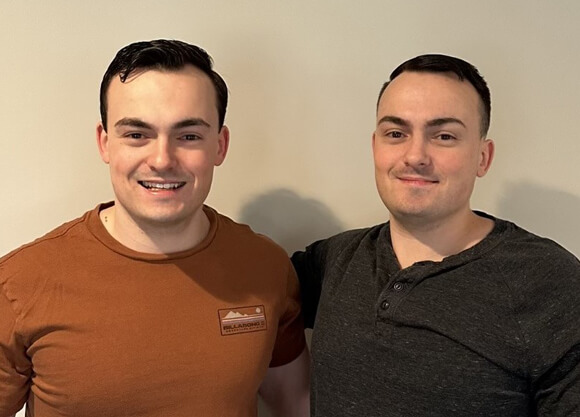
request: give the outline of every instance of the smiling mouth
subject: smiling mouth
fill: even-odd
[[[183,182],[161,183],[156,182],[142,181],[138,181],[139,184],[145,188],[149,190],[174,190],[178,189],[182,187],[187,183]]]

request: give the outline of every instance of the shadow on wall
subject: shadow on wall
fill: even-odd
[[[578,257],[580,257],[580,236],[577,225],[580,212],[580,198],[573,194],[544,187],[526,182],[509,184],[499,203],[498,210],[498,216],[515,222],[520,226],[534,233],[554,240]]]
[[[344,227],[328,207],[316,200],[308,198],[303,198],[291,190],[285,189],[274,189],[256,197],[243,206],[238,220],[251,226],[254,231],[269,236],[281,246],[290,254],[317,240],[334,235],[344,230]],[[258,417],[271,417],[260,398],[258,406]],[[309,343],[311,335],[308,331],[306,335]]]
[[[242,207],[239,219],[242,223],[249,224],[254,231],[267,235],[279,244],[290,254],[303,248],[314,241],[334,235],[344,230],[344,227],[328,207],[316,200],[308,198],[303,198],[291,190],[285,189],[274,189],[258,196],[250,201]]]

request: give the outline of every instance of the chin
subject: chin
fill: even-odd
[[[417,216],[421,217],[429,214],[431,211],[428,206],[417,204],[390,204],[384,203],[390,213],[401,217],[410,216]]]

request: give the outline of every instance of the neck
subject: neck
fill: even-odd
[[[393,248],[402,269],[406,268],[419,261],[433,261],[438,262],[449,256],[459,253],[479,243],[493,228],[493,221],[477,215],[470,210],[463,214],[441,222],[411,222],[406,219],[401,219],[391,216],[390,225],[390,230]]]
[[[205,238],[210,228],[210,222],[201,207],[190,220],[172,224],[137,221],[126,213],[118,209],[117,204],[99,212],[101,221],[111,236],[120,243],[132,250],[143,253],[156,254],[166,254],[180,252],[193,248]]]

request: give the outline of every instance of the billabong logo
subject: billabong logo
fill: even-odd
[[[220,324],[221,335],[228,335],[259,331],[263,331],[267,329],[267,325],[265,313],[265,309],[263,305],[257,305],[259,306],[238,307],[227,309],[222,309],[218,310],[218,313]]]

